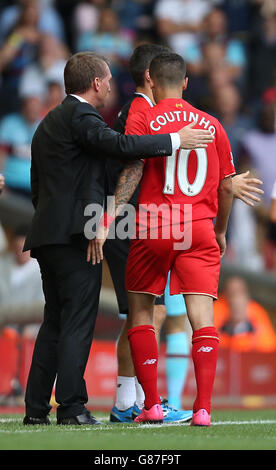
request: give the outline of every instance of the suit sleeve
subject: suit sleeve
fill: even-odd
[[[73,128],[79,139],[83,147],[92,154],[96,151],[100,151],[106,156],[124,161],[129,161],[141,158],[145,158],[170,155],[172,152],[172,146],[170,134],[150,135],[127,135],[121,134],[109,128],[99,114],[90,111],[91,106],[87,105],[89,107],[86,112],[79,114],[75,113],[73,120]]]
[[[35,208],[36,208],[38,203],[39,187],[39,183],[38,174],[34,158],[32,158],[31,168],[30,173],[31,185],[32,203],[34,207]]]
[[[219,158],[220,168],[220,180],[221,180],[227,177],[235,175],[236,173],[233,161],[233,155],[231,149],[230,143],[227,135],[223,127],[219,123],[217,127],[216,145]]]

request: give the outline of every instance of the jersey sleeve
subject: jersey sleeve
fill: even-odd
[[[231,149],[230,143],[227,135],[223,127],[219,124],[217,127],[217,132],[216,143],[217,151],[219,159],[220,171],[220,180],[225,178],[236,174],[233,159],[233,155]]]

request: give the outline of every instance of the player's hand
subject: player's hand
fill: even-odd
[[[108,235],[109,229],[103,226],[99,226],[97,233],[95,238],[89,242],[87,250],[87,262],[90,262],[94,265],[99,264],[103,259],[103,247],[105,242]]]
[[[246,172],[236,175],[232,179],[232,186],[233,196],[240,199],[248,205],[254,208],[255,202],[260,202],[260,198],[251,193],[260,194],[265,194],[263,190],[257,187],[263,184],[263,182],[256,178],[249,178],[249,171]]]
[[[226,249],[226,239],[225,232],[221,233],[215,231],[217,243],[218,243],[220,250],[220,256],[223,257],[225,253]]]
[[[195,121],[194,121],[182,128],[178,133],[180,136],[181,143],[180,147],[186,149],[203,148],[207,148],[208,144],[213,143],[214,137],[209,130],[199,129],[193,129],[196,123]]]
[[[5,184],[5,180],[3,175],[1,173],[0,175],[0,193],[1,193],[3,189]]]

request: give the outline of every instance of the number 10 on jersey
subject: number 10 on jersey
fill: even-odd
[[[178,150],[166,158],[165,181],[163,193],[173,195],[175,190],[175,177],[177,177],[178,184],[181,192],[187,196],[195,196],[200,193],[205,183],[207,172],[207,166],[208,164],[206,148],[201,148],[199,149],[184,149]],[[188,181],[188,164],[190,155],[192,151],[196,151],[197,161],[197,170],[195,178],[192,184]],[[178,155],[178,162],[177,159],[177,153]]]

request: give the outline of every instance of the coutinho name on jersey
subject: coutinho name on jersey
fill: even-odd
[[[203,127],[205,129],[210,131],[212,135],[215,135],[216,130],[214,125],[211,125],[210,121],[204,117],[200,116],[200,113],[188,112],[184,110],[176,110],[174,111],[169,111],[159,115],[155,119],[150,122],[150,127],[153,131],[158,132],[160,131],[162,127],[169,123],[178,122],[191,122],[195,121],[198,125]],[[181,102],[178,106],[182,106]]]

